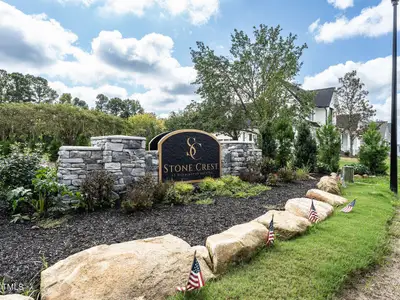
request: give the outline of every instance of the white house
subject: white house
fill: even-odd
[[[317,128],[324,125],[328,122],[330,115],[332,118],[332,123],[342,128],[346,119],[344,116],[338,116],[335,109],[338,100],[335,87],[330,87],[328,88],[314,90],[315,94],[315,106],[313,112],[306,118]],[[256,129],[251,132],[247,131],[242,131],[239,136],[239,141],[252,142],[257,142],[258,134],[258,130]],[[390,142],[390,123],[382,121],[377,121],[382,137],[388,142]],[[350,151],[350,140],[348,132],[341,133],[341,151],[344,152]],[[356,138],[353,143],[353,155],[358,154],[362,142],[360,138]],[[233,139],[231,137],[221,134],[215,134],[220,141],[228,141]],[[399,147],[399,153],[400,151],[400,145]]]

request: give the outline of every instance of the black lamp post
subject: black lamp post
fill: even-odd
[[[397,194],[398,190],[397,165],[397,7],[400,0],[392,0],[393,8],[393,41],[392,64],[392,94],[391,117],[391,144],[390,167],[390,188],[393,192]]]

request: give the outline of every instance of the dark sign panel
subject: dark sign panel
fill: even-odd
[[[161,182],[170,181],[178,181],[197,182],[207,177],[219,178],[221,175],[221,153],[220,144],[214,136],[202,131],[196,130],[179,130],[170,133],[162,138],[158,143],[159,159],[159,178]]]
[[[169,130],[168,132],[164,132],[154,137],[149,143],[149,150],[158,150],[158,142],[165,136],[171,132]]]

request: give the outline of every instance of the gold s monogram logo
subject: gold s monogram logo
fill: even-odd
[[[193,160],[197,160],[201,158],[196,158],[195,156],[197,152],[195,145],[200,145],[198,146],[202,147],[201,143],[197,143],[196,140],[196,138],[190,137],[188,138],[187,139],[187,145],[189,146],[189,150],[186,154],[186,155],[191,157]]]

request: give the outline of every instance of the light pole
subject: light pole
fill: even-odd
[[[392,0],[393,10],[393,41],[392,64],[392,94],[391,117],[391,144],[390,167],[390,188],[396,195],[398,191],[397,164],[397,7],[400,0]]]

